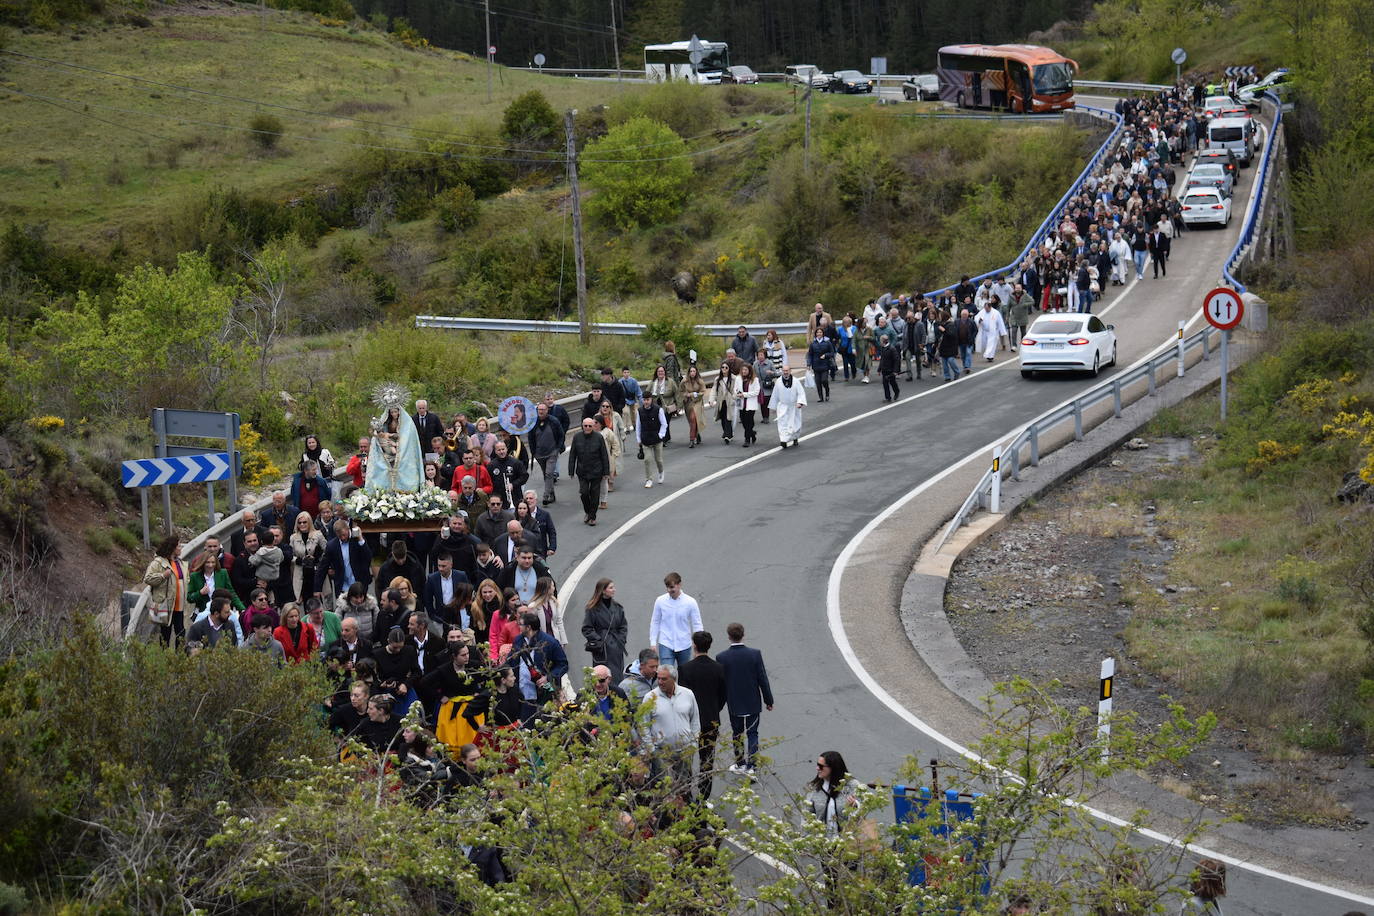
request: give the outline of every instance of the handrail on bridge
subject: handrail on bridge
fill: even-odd
[[[1248,288],[1233,275],[1232,270],[1238,268],[1238,263],[1254,241],[1256,232],[1262,221],[1262,210],[1273,167],[1272,159],[1282,121],[1282,102],[1274,92],[1266,92],[1262,98],[1274,104],[1275,114],[1273,124],[1268,128],[1259,166],[1256,172],[1251,196],[1238,240],[1223,265],[1221,272],[1222,284],[1230,286],[1240,293],[1246,293]]]

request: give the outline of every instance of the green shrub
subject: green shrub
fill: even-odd
[[[606,111],[606,120],[612,129],[639,118],[650,119],[662,123],[682,138],[691,138],[709,131],[719,124],[722,116],[720,92],[717,88],[674,81],[656,85],[646,91],[620,98]]]
[[[480,212],[476,197],[471,188],[465,184],[458,184],[439,193],[433,200],[439,225],[446,232],[453,233],[460,232],[476,225]]]
[[[651,307],[651,314],[645,317],[642,335],[651,345],[661,349],[664,341],[670,340],[674,342],[680,365],[683,369],[684,375],[690,349],[705,352],[704,341],[696,329],[697,317],[693,311],[676,304],[664,304]]]
[[[532,90],[517,97],[506,108],[503,114],[501,129],[501,136],[511,148],[522,151],[556,149],[563,134],[561,120],[542,93],[537,90]]]
[[[251,119],[249,125],[254,141],[264,150],[271,150],[275,148],[284,130],[284,124],[280,119],[273,115],[265,113],[258,113]]]
[[[29,903],[27,895],[23,889],[11,884],[0,882],[0,916],[21,916],[29,911]]]
[[[110,537],[115,544],[124,550],[132,552],[140,549],[141,543],[139,537],[124,527],[118,527],[109,529]]]
[[[636,117],[614,127],[601,139],[588,144],[582,156],[583,172],[588,185],[597,191],[587,202],[588,211],[599,221],[623,230],[666,223],[678,215],[686,201],[693,172],[691,160],[685,157],[686,145],[663,123],[644,117]]]
[[[113,547],[112,537],[108,529],[102,528],[88,528],[84,533],[84,539],[88,547],[95,553],[102,556],[107,555]]]

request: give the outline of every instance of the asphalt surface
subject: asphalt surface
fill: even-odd
[[[628,440],[621,482],[594,529],[582,525],[574,481],[562,481],[554,508],[561,548],[551,564],[561,583],[574,673],[589,662],[580,637],[581,609],[597,577],[613,577],[629,620],[631,652],[648,645],[649,614],[667,571],[682,573],[685,591],[699,600],[705,625],[724,649],[726,623],[739,620],[746,628],[746,643],[763,651],[777,703],[760,727],[778,779],[766,792],[797,790],[814,772],[814,756],[825,749],[841,750],[852,771],[865,781],[890,782],[905,758],[949,757],[948,750],[876,698],[837,649],[827,616],[827,584],[837,557],[868,522],[907,492],[937,477],[897,527],[884,530],[882,543],[866,542],[842,573],[843,626],[867,674],[905,708],[955,740],[970,740],[979,726],[972,710],[937,683],[916,655],[897,617],[900,593],[888,575],[865,576],[866,563],[910,568],[921,545],[967,495],[994,443],[1035,416],[1097,383],[1079,375],[1022,380],[1011,353],[1002,353],[991,365],[975,355],[975,373],[949,385],[928,379],[905,383],[898,403],[884,405],[881,384],[834,383],[832,401],[808,405],[800,448],[780,450],[774,425],[761,426],[756,447],[724,446],[717,427],[708,423],[702,447],[687,449],[685,421],[674,423],[674,442],[665,451],[666,483],[644,490],[642,469]],[[1113,290],[1093,310],[1116,327],[1121,367],[1129,366],[1197,316],[1203,294],[1217,284],[1219,266],[1234,244],[1253,178],[1254,169],[1243,171],[1231,230],[1191,230],[1175,242],[1167,279],[1147,279]],[[1350,901],[1260,875],[1233,875],[1227,912],[1274,914],[1347,912]]]

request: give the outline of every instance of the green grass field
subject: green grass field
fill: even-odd
[[[501,155],[478,135],[498,125],[505,106],[520,93],[537,87],[556,109],[610,103],[640,87],[578,81],[495,67],[491,101],[486,96],[486,63],[449,51],[409,49],[383,33],[348,26],[330,27],[305,14],[273,12],[264,15],[227,4],[203,10],[180,8],[152,17],[152,26],[98,25],[67,32],[14,35],[7,51],[248,100],[239,101],[187,92],[0,53],[0,89],[7,90],[0,120],[0,220],[48,224],[69,242],[109,241],[116,229],[155,228],[186,195],[222,185],[286,197],[329,180],[330,170],[368,146],[412,149],[423,136],[475,143],[459,148],[472,155]],[[258,113],[271,113],[285,125],[276,150],[264,151],[246,128]],[[254,101],[293,108],[300,112],[255,105]]]

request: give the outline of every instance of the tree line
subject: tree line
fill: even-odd
[[[887,56],[889,73],[933,69],[935,50],[947,43],[1012,41],[1062,20],[1081,20],[1093,6],[1090,0],[1028,0],[1024,3],[948,0],[715,0],[693,4],[683,0],[499,0],[491,6],[491,38],[499,64],[528,67],[539,52],[550,67],[611,67],[613,62],[612,15],[618,30],[622,67],[640,67],[643,45],[686,39],[692,35],[730,43],[732,62],[747,64],[757,70],[776,71],[791,63],[813,63],[825,69],[868,68],[870,57]],[[484,55],[486,39],[485,10],[479,0],[350,0],[360,16],[383,26],[401,17],[434,45]]]

